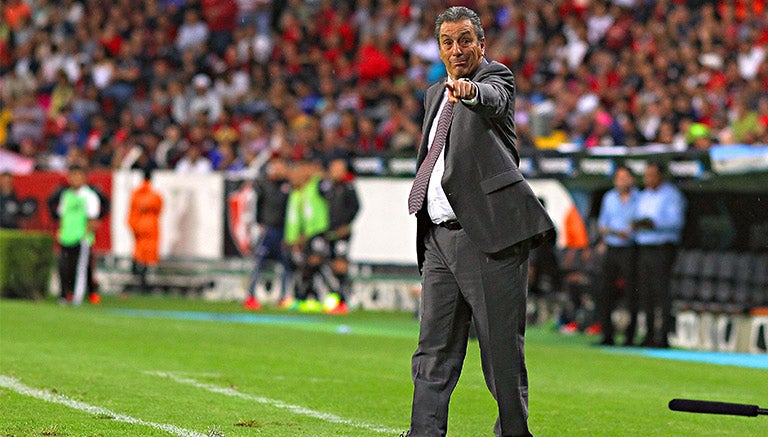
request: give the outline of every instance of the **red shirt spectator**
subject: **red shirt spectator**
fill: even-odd
[[[21,0],[8,0],[3,8],[3,17],[5,22],[7,23],[11,30],[19,30],[21,26],[31,18],[31,10],[25,2]]]
[[[220,31],[226,31],[230,32],[234,30],[237,24],[237,20],[238,8],[237,3],[233,0],[202,0],[201,3],[203,16],[208,25],[209,30],[213,32]]]

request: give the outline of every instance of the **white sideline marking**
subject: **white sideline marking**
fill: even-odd
[[[60,394],[56,394],[45,390],[30,387],[25,385],[15,378],[9,377],[4,375],[0,375],[0,386],[14,391],[20,394],[36,398],[47,402],[59,404],[78,410],[95,415],[109,416],[110,419],[115,421],[146,426],[172,434],[183,437],[207,437],[207,434],[203,434],[195,431],[182,428],[173,425],[150,422],[140,419],[114,412],[105,408],[88,404],[72,399]]]
[[[382,426],[353,421],[330,413],[326,413],[314,410],[301,406],[289,404],[279,400],[242,393],[228,387],[223,387],[210,384],[169,372],[156,371],[146,373],[170,379],[176,382],[203,389],[211,392],[239,398],[278,408],[287,410],[295,414],[314,418],[328,422],[346,425],[382,433],[389,433],[396,434],[401,431]]]

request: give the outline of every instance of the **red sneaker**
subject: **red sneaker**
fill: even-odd
[[[249,296],[244,302],[243,304],[244,308],[251,310],[258,310],[260,309],[260,305],[258,301],[255,297],[251,296]]]
[[[337,306],[327,313],[330,314],[347,314],[349,311],[348,307],[345,302],[340,302]]]
[[[574,322],[571,322],[567,324],[560,327],[560,332],[564,334],[575,334],[578,330],[578,323]]]
[[[91,304],[97,305],[101,303],[100,295],[96,293],[93,293],[89,295],[89,299]]]
[[[588,335],[596,335],[602,333],[602,328],[600,323],[595,323],[591,325],[584,332]]]

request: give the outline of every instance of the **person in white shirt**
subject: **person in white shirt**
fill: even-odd
[[[203,155],[202,150],[198,147],[192,146],[187,149],[183,158],[176,164],[175,169],[176,173],[203,174],[213,172],[213,167],[211,161]]]

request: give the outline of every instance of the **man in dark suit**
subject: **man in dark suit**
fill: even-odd
[[[523,349],[526,317],[526,296],[529,251],[552,233],[553,223],[519,170],[514,119],[514,76],[505,65],[484,59],[485,41],[482,25],[477,13],[464,7],[451,7],[437,17],[435,29],[441,56],[449,74],[447,80],[431,86],[426,92],[424,132],[418,155],[419,167],[409,199],[409,211],[417,216],[417,258],[422,277],[421,316],[419,342],[412,359],[414,394],[409,436],[441,436],[446,434],[449,399],[459,377],[466,351],[470,324],[473,319],[479,342],[483,370],[488,388],[498,403],[498,416],[494,430],[497,436],[530,435],[527,424],[528,408],[528,383]]]

